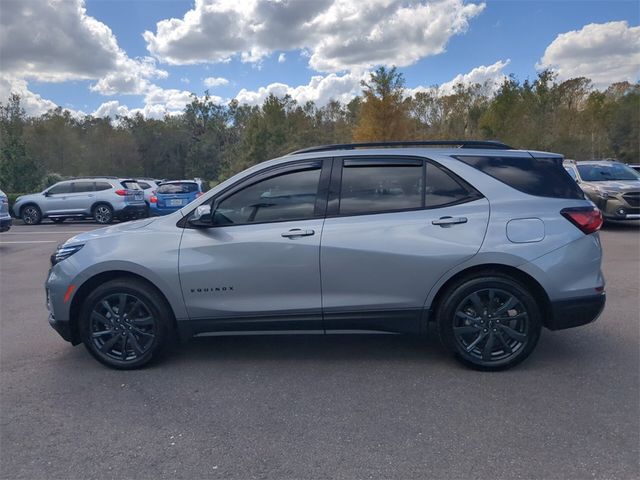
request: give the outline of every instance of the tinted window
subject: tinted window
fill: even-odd
[[[565,169],[574,180],[577,180],[577,176],[576,172],[573,168],[569,167],[565,167]]]
[[[74,193],[90,192],[95,191],[95,189],[94,182],[90,181],[77,181],[79,182],[74,182],[72,188]]]
[[[584,165],[578,165],[577,167],[583,180],[588,182],[597,181],[603,181],[634,180],[638,180],[640,176],[634,169],[622,164],[588,164]]]
[[[450,204],[459,203],[474,198],[478,195],[476,191],[471,191],[448,173],[442,169],[434,165],[427,163],[426,178],[426,191],[425,206],[431,208]]]
[[[371,162],[356,160],[345,160],[342,175],[339,214],[358,214],[422,208],[423,204],[423,174],[422,161],[414,161],[400,162],[396,164]]]
[[[260,222],[282,221],[312,218],[314,216],[315,202],[319,183],[320,169],[312,169],[288,173],[267,179],[247,187],[221,201],[215,212],[214,224],[238,224]]]
[[[145,182],[138,181],[137,183],[143,190],[147,190],[147,189],[151,188],[150,184],[149,184]]]
[[[96,182],[95,185],[95,190],[97,191],[101,191],[108,190],[112,188],[112,186],[110,183],[106,182]]]
[[[48,190],[48,194],[63,194],[70,193],[71,191],[71,184],[70,182],[66,182],[64,183],[58,184],[53,186],[53,187]]]
[[[575,182],[562,166],[562,158],[502,157],[474,156],[457,156],[456,158],[470,165],[519,191],[532,195],[559,198],[585,198]]]
[[[136,181],[130,180],[125,180],[120,182],[122,186],[126,189],[131,190],[141,190],[141,188]]]
[[[160,185],[157,190],[157,194],[171,194],[190,193],[198,191],[198,185],[194,182],[185,182],[181,183],[168,183]]]

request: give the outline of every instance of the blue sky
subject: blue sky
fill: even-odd
[[[506,74],[514,74],[518,79],[533,78],[542,65],[556,69],[561,79],[580,75],[591,76],[599,89],[614,81],[637,81],[640,64],[640,9],[637,1],[514,1],[463,2],[459,0],[444,0],[426,10],[423,2],[384,0],[384,9],[369,8],[356,23],[340,23],[345,12],[360,15],[359,5],[343,0],[339,8],[329,0],[308,0],[292,2],[274,14],[266,8],[274,5],[257,0],[253,7],[197,5],[192,1],[162,0],[63,0],[52,9],[44,0],[25,2],[2,0],[2,25],[17,28],[29,21],[35,31],[11,43],[0,45],[0,59],[4,84],[0,82],[0,98],[10,89],[30,96],[29,107],[35,114],[54,103],[75,111],[104,115],[123,114],[142,108],[149,117],[179,111],[189,91],[201,96],[206,88],[204,78],[223,78],[209,91],[222,102],[235,97],[250,103],[259,103],[267,93],[292,93],[300,101],[311,98],[322,104],[332,95],[344,100],[358,93],[359,82],[374,65],[399,63],[409,89],[449,83],[453,80],[498,82]],[[383,37],[380,44],[357,40],[378,29]],[[309,83],[313,76],[327,78],[321,87]],[[333,8],[338,12],[338,19],[324,18]],[[296,21],[317,22],[311,25],[296,27]],[[262,25],[265,32],[253,34],[255,25]],[[224,4],[228,0],[201,0],[205,2]],[[242,52],[250,50],[252,59],[242,58]],[[281,25],[278,17],[291,14]],[[460,21],[460,25],[450,30],[448,25]],[[194,20],[195,14],[202,14],[202,21]],[[315,8],[318,16],[305,12]],[[397,13],[397,21],[386,22]],[[220,15],[210,9],[225,10]],[[220,24],[210,26],[225,15]],[[146,58],[145,69],[139,62]],[[353,47],[343,45],[354,40]]]

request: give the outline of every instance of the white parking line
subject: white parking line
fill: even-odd
[[[84,230],[80,231],[57,231],[59,232],[53,231],[39,231],[17,232],[5,232],[1,235],[19,235],[40,234],[38,235],[45,234],[72,234],[83,233],[91,231],[92,230]]]
[[[38,241],[0,241],[0,245],[5,244],[25,244],[44,243],[59,243],[58,241],[48,240],[40,240]]]

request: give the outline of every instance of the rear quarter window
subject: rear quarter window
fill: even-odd
[[[512,187],[524,193],[531,195],[545,197],[575,199],[583,199],[584,195],[576,183],[563,167],[561,158],[506,157],[494,156],[466,156],[462,155],[455,158]]]
[[[125,180],[120,182],[125,189],[130,190],[141,190],[141,188],[136,181]]]

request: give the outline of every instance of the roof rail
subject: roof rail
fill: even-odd
[[[495,141],[443,140],[445,141],[406,141],[374,142],[324,145],[302,149],[293,152],[289,155],[318,152],[333,150],[352,150],[358,148],[383,148],[406,147],[435,146],[445,146],[461,148],[494,149],[512,149],[514,148],[501,142]]]
[[[98,175],[95,175],[91,176],[83,176],[71,177],[64,180],[68,181],[70,180],[91,179],[98,179],[96,178],[105,179],[116,179],[119,177],[111,176]]]

